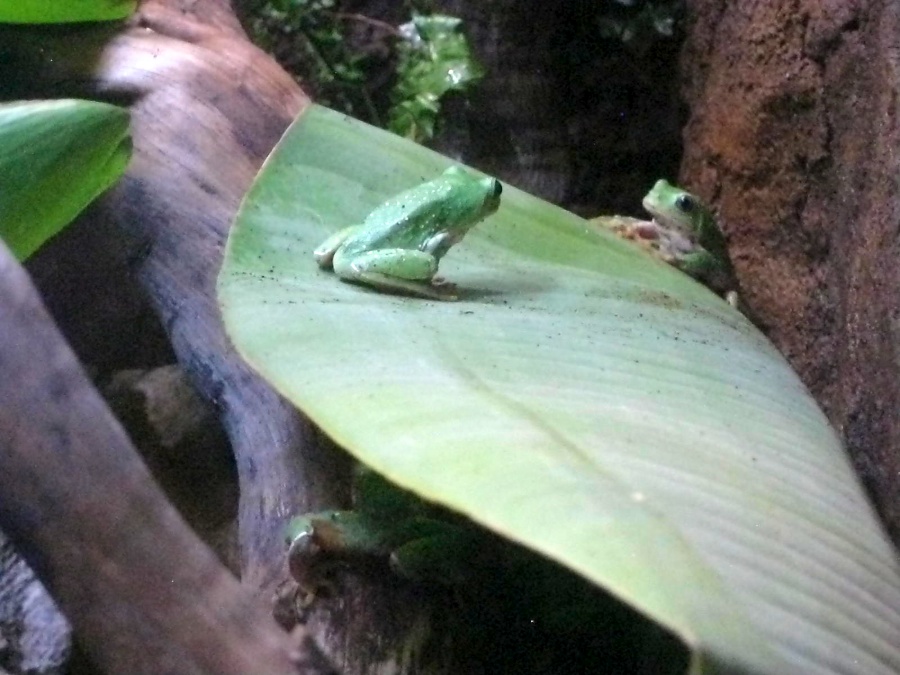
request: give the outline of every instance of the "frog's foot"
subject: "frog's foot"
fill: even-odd
[[[332,269],[333,265],[333,259],[337,251],[347,238],[360,230],[360,226],[352,226],[343,229],[335,233],[329,237],[318,247],[313,252],[314,258],[320,268],[328,270]]]
[[[457,286],[456,284],[447,280],[442,277],[434,277],[431,282],[432,289],[444,295],[441,299],[454,300],[458,299]]]
[[[641,240],[655,240],[660,238],[660,229],[658,225],[655,221],[640,221],[635,224],[631,231],[632,235],[631,238]]]
[[[425,282],[403,279],[375,272],[366,272],[358,277],[356,281],[368,284],[382,290],[415,296],[429,299],[445,301],[454,301],[458,299],[455,291],[456,285],[447,282],[436,284]]]
[[[432,286],[431,281],[438,269],[438,259],[433,255],[419,250],[398,248],[371,251],[348,259],[340,250],[334,259],[334,270],[341,279],[366,284],[383,291],[398,293],[438,300],[455,300],[456,296],[441,291],[439,287]]]
[[[602,216],[589,221],[613,232],[618,237],[629,241],[637,245],[645,252],[667,263],[671,264],[675,258],[669,253],[669,235],[658,223],[652,220],[645,220],[623,216]]]
[[[334,595],[335,589],[334,584],[331,579],[336,562],[332,557],[323,551],[312,529],[299,533],[291,542],[287,554],[289,573],[297,584],[297,591],[295,597],[295,603],[298,609],[304,609],[310,606],[317,597]]]

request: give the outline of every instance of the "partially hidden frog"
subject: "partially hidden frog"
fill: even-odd
[[[477,224],[498,210],[502,189],[501,182],[494,178],[477,176],[458,166],[452,166],[435,179],[398,194],[375,208],[361,224],[342,229],[324,241],[314,252],[314,258],[321,268],[333,271],[340,279],[367,285],[379,290],[441,300],[456,300],[451,284],[439,284],[435,278],[441,258]]]
[[[711,212],[699,198],[688,192],[660,178],[642,200],[643,207],[653,216],[651,221],[619,216],[598,217],[591,221],[613,231],[619,236],[636,242],[653,255],[691,276],[722,296],[733,306],[738,307],[737,283],[727,250],[724,236]]]
[[[293,518],[286,528],[288,570],[296,584],[291,605],[297,617],[303,617],[319,601],[335,600],[348,590],[340,573],[366,570],[428,590],[421,598],[452,598],[463,631],[472,631],[472,640],[480,640],[489,634],[492,646],[511,636],[514,643],[530,640],[552,639],[551,634],[565,645],[585,634],[592,640],[610,620],[611,605],[618,605],[590,583],[544,558],[482,528],[466,518],[421,499],[401,489],[360,464],[354,473],[352,509],[316,512]]]
[[[392,485],[377,474],[360,465],[353,476],[353,509],[316,512],[296,517],[289,522],[286,532],[289,572],[298,586],[300,607],[306,606],[318,597],[332,595],[335,567],[366,561],[386,561],[394,573],[408,580],[453,585],[464,582],[472,566],[483,561],[489,547],[482,543],[485,537],[481,530]]]

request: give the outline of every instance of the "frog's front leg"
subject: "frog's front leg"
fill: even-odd
[[[439,232],[426,241],[421,250],[435,257],[436,260],[440,260],[449,250],[453,246],[463,239],[463,232]]]
[[[724,269],[721,261],[717,257],[705,250],[700,250],[683,256],[677,260],[676,265],[683,272],[696,279],[704,280]]]
[[[451,586],[463,584],[470,578],[479,564],[484,562],[485,554],[484,537],[479,536],[479,531],[471,528],[461,528],[434,520],[431,524],[431,531],[402,543],[391,551],[389,561],[392,570],[403,577],[421,583],[431,582]]]
[[[676,264],[679,269],[701,282],[715,292],[723,296],[726,301],[734,308],[745,313],[738,294],[734,289],[736,282],[730,267],[725,261],[705,250],[700,250],[680,258]]]
[[[397,248],[389,249],[373,250],[351,258],[343,256],[339,250],[333,261],[335,273],[342,279],[368,284],[380,290],[404,293],[439,300],[455,300],[456,297],[433,286],[431,281],[438,269],[438,258],[430,253],[418,250]]]
[[[389,550],[380,533],[356,512],[339,510],[308,514],[291,519],[285,536],[289,545],[287,556],[289,571],[302,593],[301,606],[308,606],[315,597],[322,594],[329,594],[334,590],[331,578],[335,568],[341,561],[356,556],[387,555]]]
[[[360,225],[343,228],[329,237],[318,247],[313,252],[313,256],[320,268],[325,269],[332,269],[335,253],[346,240],[361,229]]]

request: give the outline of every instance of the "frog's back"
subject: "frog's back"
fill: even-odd
[[[445,182],[420,185],[392,197],[375,208],[365,219],[359,232],[344,246],[349,251],[363,251],[375,248],[417,248],[424,235],[435,228],[435,223],[442,221],[442,205],[452,197],[452,185]]]
[[[719,258],[730,267],[730,262],[725,237],[716,219],[708,208],[704,206],[704,212],[698,230],[698,240],[701,245]]]
[[[371,229],[379,229],[379,223],[386,230],[394,229],[404,223],[408,224],[412,220],[423,217],[433,210],[436,206],[450,198],[454,186],[446,181],[433,181],[415,187],[395,195],[375,208],[365,219],[364,225]]]

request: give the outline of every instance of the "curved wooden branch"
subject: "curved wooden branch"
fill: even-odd
[[[58,31],[0,28],[0,42],[16,55],[6,73],[0,59],[0,76],[17,85],[20,97],[78,95],[130,104],[135,153],[125,179],[43,253],[45,272],[63,261],[76,261],[78,290],[98,282],[118,296],[129,293],[129,285],[135,278],[163,325],[179,361],[204,396],[219,408],[235,454],[240,486],[239,528],[242,578],[267,599],[287,578],[283,539],[284,523],[293,514],[346,502],[347,459],[322,440],[310,423],[246,367],[230,346],[221,326],[215,295],[215,282],[228,229],[242,197],[265,157],[306,101],[298,86],[279,67],[234,30],[205,24],[202,16],[170,8],[177,3],[146,2],[131,27],[85,26]],[[400,593],[383,579],[350,579],[349,601],[330,604],[310,618],[312,628],[330,654],[349,672],[372,672],[375,661],[399,662],[390,645],[402,643],[411,625],[421,625],[422,603]],[[86,308],[74,300],[64,320],[114,327],[116,343],[142,342],[145,323],[115,315],[116,306],[98,302]],[[97,330],[82,333],[81,349],[101,358],[109,341]],[[60,296],[81,294],[50,285],[51,303],[64,308]],[[165,555],[180,558],[176,543],[164,538],[157,543]],[[104,261],[102,270],[94,270],[84,261]],[[29,79],[16,81],[17,73],[29,72]],[[226,6],[210,1],[197,7]]]
[[[306,421],[249,371],[232,350],[222,330],[215,295],[215,282],[227,231],[239,203],[265,156],[306,101],[296,84],[270,60],[239,35],[217,30],[158,3],[145,3],[132,28],[115,34],[109,27],[87,27],[58,36],[38,31],[10,30],[7,39],[16,44],[16,52],[39,76],[40,85],[54,93],[74,87],[77,94],[131,101],[134,156],[126,177],[87,216],[92,231],[106,234],[87,243],[100,249],[128,246],[122,254],[153,305],[181,363],[205,397],[219,406],[236,455],[241,484],[242,572],[249,584],[271,592],[284,577],[282,527],[289,514],[331,501],[333,462],[318,460],[316,435]],[[84,237],[67,251],[64,245],[53,251],[54,257],[92,257],[92,251],[76,248],[87,241]]]
[[[162,319],[179,359],[208,398],[219,404],[235,450],[241,481],[242,569],[249,586],[271,591],[284,578],[283,523],[292,513],[317,506],[328,494],[335,463],[318,462],[318,442],[307,422],[247,369],[230,348],[219,323],[214,286],[224,240],[237,205],[266,154],[306,100],[295,83],[233,30],[197,22],[161,3],[146,3],[131,28],[96,26],[63,30],[4,29],[3,44],[14,45],[12,71],[2,76],[25,97],[69,94],[131,102],[136,155],[122,184],[82,219],[94,238],[61,241],[52,256],[99,261],[126,259]],[[158,490],[89,384],[81,380],[60,404],[75,400],[94,407],[83,414],[95,434],[114,434],[116,439],[88,439],[73,449],[68,429],[50,425],[62,435],[56,445],[69,447],[69,459],[26,465],[26,454],[12,454],[2,472],[10,482],[32,488],[17,501],[13,493],[3,494],[4,524],[58,598],[97,660],[112,671],[191,672],[287,672],[293,669],[288,638],[275,630],[270,611],[255,607],[204,547],[193,537]],[[35,356],[17,355],[3,362],[21,364],[22,370],[4,376],[14,391],[31,376],[24,368],[52,362]],[[7,345],[38,348],[19,321],[29,313],[4,316],[4,326],[23,332]],[[54,514],[52,522],[42,517],[30,527],[28,505],[35,499]],[[19,408],[3,402],[9,423],[24,419],[25,400]],[[122,341],[129,341],[129,325],[107,315]],[[34,415],[45,406],[39,386],[30,395]],[[103,470],[78,470],[78,462],[106,460]],[[81,511],[79,496],[92,508],[79,519],[59,517]],[[203,597],[213,596],[220,611],[204,613]],[[75,493],[65,485],[73,472],[84,481]],[[40,379],[41,384],[69,382],[56,372]],[[152,642],[157,647],[141,657],[137,644]],[[256,650],[240,634],[266,641]],[[89,455],[96,444],[108,449],[102,458]],[[212,649],[208,644],[224,638],[232,647]],[[59,397],[62,383],[43,393]],[[238,624],[231,634],[215,625]],[[198,651],[211,662],[194,662]],[[63,531],[82,535],[60,540]],[[116,584],[97,571],[113,574]],[[109,517],[122,527],[108,527]],[[72,295],[72,287],[55,291]]]
[[[330,673],[312,645],[291,638],[277,627],[268,612],[243,589],[188,528],[157,487],[127,437],[86,376],[42,304],[28,278],[5,247],[0,244],[0,327],[0,363],[4,372],[0,382],[0,474],[5,477],[0,513],[2,524],[67,613],[89,652],[106,672],[235,673]]]

